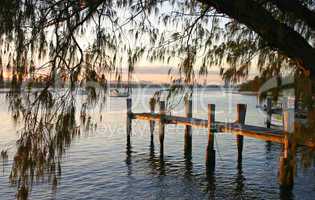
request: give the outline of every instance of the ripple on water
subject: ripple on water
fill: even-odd
[[[167,126],[165,141],[165,154],[162,160],[159,154],[158,132],[155,132],[154,149],[150,145],[148,122],[133,122],[132,148],[127,150],[125,134],[125,99],[111,101],[110,107],[116,110],[113,114],[103,113],[103,122],[98,124],[97,133],[84,135],[74,141],[64,157],[62,165],[62,175],[56,193],[52,192],[50,184],[35,184],[32,193],[31,199],[37,200],[54,198],[63,200],[74,199],[184,199],[298,199],[313,200],[315,195],[315,171],[314,167],[304,171],[299,164],[294,188],[291,194],[287,192],[281,192],[277,183],[278,161],[280,149],[280,145],[274,144],[269,145],[265,142],[245,138],[244,145],[243,165],[241,167],[237,165],[235,137],[225,133],[217,133],[215,145],[217,155],[215,172],[211,175],[205,174],[205,152],[207,140],[207,131],[203,129],[193,129],[193,137],[192,158],[185,157],[183,150],[184,144],[183,127],[177,126]],[[248,109],[246,123],[259,125],[263,125],[263,116],[255,109],[256,99],[249,96],[233,95],[231,113],[227,112],[227,96],[215,91],[197,97],[203,100],[195,99],[200,103],[195,108],[199,117],[206,118],[207,113],[202,103],[215,102],[217,105],[218,119],[223,120],[235,117],[235,105],[239,102],[251,105]],[[11,161],[7,165],[3,174],[0,170],[0,200],[15,199],[15,187],[11,187],[8,182]],[[5,140],[15,140],[16,136],[14,126],[8,121],[0,121],[0,126],[5,128],[6,133],[0,133],[0,144]],[[140,111],[148,110],[147,104],[135,103],[134,110]],[[7,108],[1,105],[0,110],[3,114],[2,118],[9,118],[8,114],[3,110]],[[147,102],[153,91],[149,90],[142,98]]]

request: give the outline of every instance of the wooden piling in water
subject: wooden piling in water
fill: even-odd
[[[165,101],[160,101],[159,107],[160,111],[161,118],[159,122],[159,133],[160,149],[160,156],[163,156],[164,154],[164,143],[165,127]]]
[[[132,128],[132,100],[133,99],[129,98],[127,100],[127,120],[126,124],[127,122],[126,126],[127,124],[126,130],[127,128],[127,145],[130,145],[130,139]]]
[[[214,139],[215,118],[215,105],[213,104],[208,104],[208,142],[206,152],[206,166],[207,172],[211,173],[214,171],[215,167],[215,158],[214,141],[215,137]]]
[[[279,161],[279,168],[278,179],[281,187],[291,189],[293,186],[296,166],[296,162],[295,158],[296,156],[296,142],[293,140],[292,135],[294,131],[294,108],[289,108],[288,104],[289,103],[285,100],[283,104],[283,127],[285,132],[284,135],[284,139],[283,146]]]
[[[266,111],[267,115],[266,124],[267,128],[270,128],[271,126],[272,109],[272,99],[268,97],[267,100],[267,104]]]
[[[246,104],[238,104],[237,107],[237,123],[243,125],[245,124],[246,110]],[[242,160],[243,144],[244,136],[242,135],[236,135],[236,139],[238,152],[238,162],[241,162]]]
[[[278,177],[280,186],[284,188],[288,188],[290,189],[293,187],[296,165],[295,155],[296,151],[296,143],[294,143],[290,137],[289,133],[287,133],[286,136],[281,155],[279,161],[279,172]]]
[[[155,122],[154,120],[150,120],[150,130],[151,142],[151,146],[154,146],[154,136]],[[154,98],[151,98],[149,103],[150,109],[150,113],[153,114],[154,114],[155,110],[155,103],[156,103]]]
[[[186,125],[185,127],[184,146],[185,155],[190,155],[192,150],[192,127],[190,125]],[[187,118],[192,118],[192,100],[185,100],[185,114]]]

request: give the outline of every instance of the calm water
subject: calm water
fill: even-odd
[[[166,130],[164,159],[160,159],[158,137],[155,137],[155,147],[150,146],[150,136],[148,122],[140,121],[133,121],[132,147],[130,152],[126,148],[126,103],[125,99],[114,98],[109,100],[102,113],[102,122],[96,113],[97,128],[95,133],[82,133],[80,137],[75,140],[65,154],[62,165],[62,176],[56,193],[52,192],[50,183],[39,183],[34,185],[30,199],[178,199],[300,199],[311,200],[315,199],[315,168],[303,169],[299,164],[293,192],[281,192],[277,182],[278,162],[280,145],[274,144],[269,145],[265,142],[245,137],[244,145],[243,166],[237,166],[235,136],[224,133],[217,133],[215,147],[217,152],[216,169],[213,176],[207,176],[205,172],[205,151],[207,139],[207,129],[193,129],[193,140],[192,159],[185,158],[183,150],[184,146],[183,126],[168,125]],[[256,107],[256,98],[252,96],[245,96],[208,90],[196,93],[194,97],[194,116],[207,119],[207,103],[216,103],[216,119],[223,121],[231,121],[235,120],[236,103],[244,103],[248,104],[246,123],[264,126],[264,116]],[[13,123],[7,111],[4,94],[0,95],[0,149],[7,143],[14,144],[16,137],[16,129],[20,126]],[[8,183],[12,161],[8,161],[0,172],[0,200],[15,199],[16,188]],[[135,90],[133,98],[133,111],[148,111],[147,103],[154,90]],[[171,113],[183,114],[181,106]],[[14,153],[11,149],[9,156],[11,160]],[[99,109],[95,107],[94,112],[98,113]]]

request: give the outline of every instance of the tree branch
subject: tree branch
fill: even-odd
[[[218,12],[227,14],[227,15],[241,23],[244,24],[259,35],[273,47],[277,49],[285,54],[292,59],[296,60],[301,62],[307,72],[308,71],[315,79],[315,49],[298,33],[291,28],[284,24],[276,20],[268,11],[255,1],[251,0],[197,0],[204,4],[215,8]]]
[[[290,13],[302,20],[309,26],[314,30],[315,30],[315,12],[309,9],[305,6],[299,1],[297,0],[272,0],[272,3],[276,5],[282,12],[286,13]]]

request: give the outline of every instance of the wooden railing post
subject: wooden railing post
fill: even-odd
[[[267,105],[266,109],[267,117],[266,122],[267,128],[270,128],[271,126],[272,108],[272,100],[269,96],[267,99]]]
[[[241,124],[239,125],[243,125],[245,124],[246,112],[246,108],[247,108],[246,104],[237,104],[237,123]],[[241,162],[242,160],[243,143],[244,137],[241,135],[237,135],[236,138],[238,153],[238,162]]]
[[[159,133],[160,149],[160,156],[163,156],[164,154],[164,143],[165,127],[165,101],[160,101],[160,106],[159,104],[160,109],[160,113],[161,117],[159,125]]]
[[[150,131],[151,141],[151,145],[154,146],[154,136],[155,122],[154,120],[150,120]],[[149,104],[150,108],[150,112],[152,115],[155,111],[155,103],[156,103],[154,98],[151,98]]]
[[[208,141],[206,153],[206,164],[207,172],[213,173],[212,172],[214,171],[215,167],[215,158],[214,141],[214,137],[215,119],[215,105],[213,104],[208,104]]]
[[[127,145],[130,145],[130,137],[132,129],[132,100],[133,99],[129,98],[127,100],[127,128],[126,126],[127,130]]]
[[[295,113],[294,108],[294,100],[291,101],[293,102],[288,102],[288,99],[284,99],[283,106],[282,105],[283,113],[283,129],[285,132],[282,153],[279,160],[279,171],[278,176],[279,182],[281,187],[288,188],[292,188],[294,183],[294,179],[296,164],[295,156],[296,152],[296,142],[292,139],[292,135],[294,131],[294,117]]]
[[[185,128],[185,132],[184,145],[185,155],[187,155],[191,154],[192,148],[192,127],[188,125],[186,125]],[[185,100],[185,114],[188,119],[191,119],[192,117],[192,100]]]

